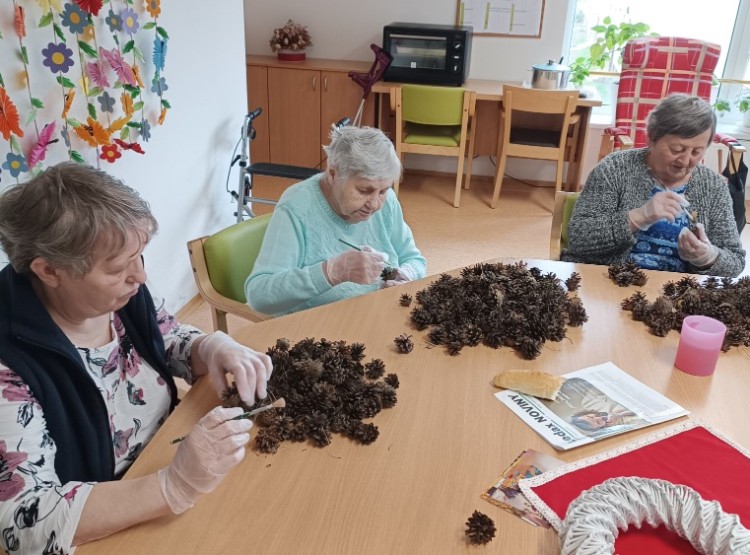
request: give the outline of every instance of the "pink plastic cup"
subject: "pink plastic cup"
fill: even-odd
[[[675,362],[675,366],[680,370],[689,374],[700,376],[708,376],[713,374],[720,352],[726,331],[726,327],[722,322],[709,317],[698,315],[692,315],[685,318],[683,322]]]

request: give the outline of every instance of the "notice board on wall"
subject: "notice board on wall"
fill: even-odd
[[[541,37],[541,32],[545,0],[458,0],[457,7],[457,25],[472,25],[474,35],[505,36],[530,37]]]

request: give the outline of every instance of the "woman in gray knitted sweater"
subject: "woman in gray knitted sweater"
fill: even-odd
[[[716,117],[710,105],[701,99],[684,95],[673,95],[663,100],[649,115],[647,128],[649,147],[615,152],[604,159],[592,170],[577,202],[569,226],[569,248],[563,255],[563,260],[607,265],[632,260],[642,268],[733,277],[741,273],[745,264],[745,256],[734,219],[728,187],[722,176],[700,164],[715,131]]]

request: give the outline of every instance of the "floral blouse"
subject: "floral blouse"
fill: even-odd
[[[56,447],[48,432],[43,412],[26,384],[9,368],[0,362],[0,546],[10,552],[56,554],[72,553],[71,545],[87,498],[95,484],[90,482],[71,482],[61,484],[55,472],[54,464]],[[165,381],[134,349],[116,312],[112,322],[115,340],[97,349],[77,348],[85,367],[96,384],[107,406],[115,454],[115,474],[119,476],[126,471],[169,415],[170,393]],[[172,374],[191,382],[191,375],[188,363],[192,341],[203,333],[196,328],[179,324],[162,307],[158,312],[157,317],[165,345],[168,365]]]

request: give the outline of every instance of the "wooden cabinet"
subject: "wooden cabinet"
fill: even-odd
[[[260,107],[263,111],[262,115],[254,120],[253,124],[256,130],[256,138],[251,145],[251,163],[260,162],[270,162],[269,148],[268,103],[268,93],[267,68],[262,66],[257,66],[247,65],[247,72],[248,108],[248,113]]]
[[[370,64],[363,62],[350,62],[331,60],[307,60],[303,62],[279,62],[271,56],[247,56],[248,99],[250,110],[259,106],[264,109],[264,115],[257,119],[257,135],[252,147],[252,160],[312,167],[318,166],[325,157],[321,146],[329,142],[328,137],[332,124],[345,117],[354,118],[364,93],[348,76],[349,71],[368,71]],[[371,96],[367,101],[362,125],[374,125],[374,102]]]

